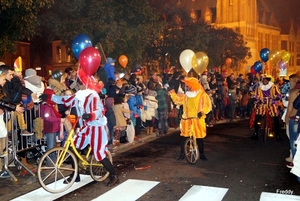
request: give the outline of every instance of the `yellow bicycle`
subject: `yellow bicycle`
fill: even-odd
[[[79,118],[78,117],[76,121],[73,116],[73,125],[72,129],[69,133],[66,141],[63,147],[55,147],[48,151],[42,156],[38,165],[37,172],[38,180],[41,186],[47,191],[53,193],[57,193],[64,192],[72,186],[76,179],[78,172],[78,167],[82,168],[85,170],[89,169],[90,175],[94,180],[100,182],[105,180],[109,175],[109,173],[99,161],[97,161],[92,153],[92,149],[93,148],[89,147],[86,155],[82,155],[78,152],[74,143],[72,139],[74,132],[75,128]],[[108,159],[112,162],[112,155],[108,150],[107,155]],[[72,174],[71,181],[67,180],[70,176]],[[77,157],[81,161],[77,162]],[[66,184],[63,184],[64,181],[67,181]],[[70,147],[72,150],[71,152]]]
[[[184,154],[187,161],[187,162],[191,164],[195,164],[199,158],[200,156],[199,150],[198,147],[197,140],[196,138],[193,124],[191,124],[189,132],[190,133],[190,137],[189,137],[185,140],[184,147]],[[189,118],[185,118],[188,119],[196,119],[199,117],[191,117]]]

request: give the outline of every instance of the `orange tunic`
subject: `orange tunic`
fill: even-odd
[[[181,134],[179,135],[186,137],[190,137],[191,132],[190,131],[191,125],[194,125],[194,129],[196,136],[196,138],[204,138],[206,135],[206,127],[205,120],[206,114],[210,112],[212,109],[212,105],[211,100],[207,93],[206,93],[202,90],[195,92],[188,92],[184,94],[177,95],[173,89],[171,92],[170,90],[170,96],[173,101],[176,105],[183,105],[183,111],[182,118],[180,122],[180,126]],[[190,118],[197,117],[197,115],[200,111],[202,114],[201,118],[187,119]]]

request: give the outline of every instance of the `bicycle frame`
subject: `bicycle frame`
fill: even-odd
[[[69,148],[71,145],[73,152],[76,156],[81,162],[81,163],[86,170],[86,167],[91,164],[86,160],[90,156],[92,149],[93,148],[89,147],[86,157],[86,159],[84,159],[80,153],[77,150],[73,140],[73,136],[77,122],[79,121],[80,117],[78,117],[76,121],[73,125],[71,130],[68,135],[67,139],[64,145],[64,149],[63,153],[59,155],[58,163],[58,167],[62,167],[61,166],[64,161],[64,159]],[[92,165],[97,165],[95,164],[94,164]]]

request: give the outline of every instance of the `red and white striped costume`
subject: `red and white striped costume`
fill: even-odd
[[[81,117],[79,120],[80,129],[76,136],[74,141],[76,148],[80,149],[84,149],[87,145],[91,146],[96,159],[100,161],[106,157],[108,149],[107,148],[108,139],[107,120],[103,113],[104,107],[102,102],[97,93],[94,90],[87,89],[83,90],[80,90],[72,96],[52,96],[52,100],[57,103],[65,104],[66,107],[75,107],[77,112],[77,116],[81,116],[85,113],[93,115],[90,119],[84,120]]]

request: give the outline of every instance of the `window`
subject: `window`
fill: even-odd
[[[205,22],[207,23],[211,23],[211,15],[209,11],[208,10],[205,14]]]
[[[281,44],[281,49],[283,50],[287,50],[287,41],[282,41]]]

